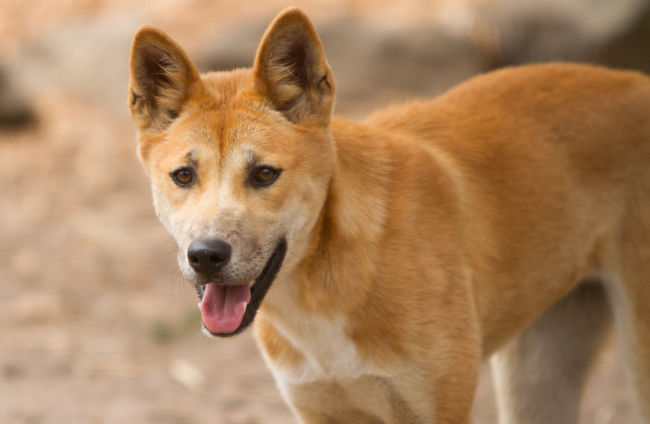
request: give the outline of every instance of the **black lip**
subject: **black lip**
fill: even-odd
[[[287,244],[286,239],[282,238],[262,271],[251,288],[251,299],[249,304],[246,309],[241,323],[237,329],[230,333],[215,333],[211,331],[203,324],[203,328],[212,335],[218,337],[228,337],[236,335],[242,332],[253,323],[258,309],[269,288],[275,279],[282,265],[287,249]],[[197,284],[195,287],[199,297],[202,301],[204,290],[203,285]]]

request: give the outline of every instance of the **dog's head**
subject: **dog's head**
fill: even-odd
[[[138,155],[150,179],[157,215],[179,245],[179,266],[185,277],[195,284],[202,300],[200,304],[205,328],[214,335],[231,335],[242,331],[251,323],[264,296],[289,254],[296,256],[296,251],[317,222],[333,173],[335,148],[328,128],[332,115],[335,85],[319,39],[311,23],[301,11],[291,8],[282,12],[268,28],[257,51],[253,68],[200,75],[183,50],[163,32],[151,26],[143,26],[136,32],[131,51],[128,107],[139,131]]]

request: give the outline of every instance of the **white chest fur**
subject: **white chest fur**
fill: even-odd
[[[274,320],[273,323],[280,332],[304,357],[305,361],[295,368],[283,368],[272,362],[268,361],[270,367],[276,378],[280,381],[295,385],[303,384],[320,380],[336,380],[340,381],[358,378],[363,375],[373,374],[373,366],[365,363],[359,358],[355,345],[346,333],[347,321],[342,317],[331,320],[319,315],[301,315],[298,320],[287,323],[282,320]]]
[[[301,355],[304,359],[298,366],[288,367],[276,363],[269,357],[264,358],[279,384],[283,382],[287,384],[298,385],[321,380],[338,381],[353,379],[363,375],[373,374],[373,366],[361,360],[354,343],[348,335],[349,322],[344,315],[329,317],[316,313],[309,313],[302,308],[299,301],[298,284],[292,280],[278,278],[265,301],[271,306],[267,317],[275,328]]]

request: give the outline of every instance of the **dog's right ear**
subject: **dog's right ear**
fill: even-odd
[[[200,84],[198,71],[178,44],[157,28],[150,25],[144,25],[139,28],[134,37],[131,49],[130,64],[130,79],[128,97],[128,106],[132,117],[140,129],[149,132],[160,132],[165,130],[169,125],[181,112],[192,90],[196,89]]]

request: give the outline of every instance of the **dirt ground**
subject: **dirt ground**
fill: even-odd
[[[229,340],[209,340],[199,333],[200,321],[194,290],[180,277],[176,265],[176,246],[154,216],[148,184],[135,156],[135,131],[126,114],[126,86],[115,88],[107,81],[100,80],[95,83],[124,98],[124,107],[113,108],[103,96],[83,96],[63,84],[42,84],[29,99],[38,121],[34,125],[0,130],[0,384],[0,423],[33,424],[73,423],[266,424],[294,422],[256,348],[250,332]],[[28,46],[72,23],[128,13],[172,32],[191,55],[202,50],[196,40],[233,32],[246,19],[269,19],[287,3],[275,0],[260,4],[247,1],[192,1],[168,0],[131,8],[126,0],[36,0],[29,2],[10,0],[0,3],[0,60],[9,62]],[[442,2],[359,1],[330,1],[301,4],[319,26],[344,12],[376,26],[389,25],[397,18],[402,26],[440,23],[446,14],[461,13],[441,6]],[[590,379],[580,423],[609,424],[636,424],[619,359],[614,336]],[[396,90],[387,84],[362,101],[339,102],[339,111],[356,118],[387,102],[408,97],[413,92]],[[474,412],[475,424],[497,423],[489,369],[484,366]],[[129,54],[126,50],[105,56],[107,64]],[[65,58],[54,58],[52,68]]]

